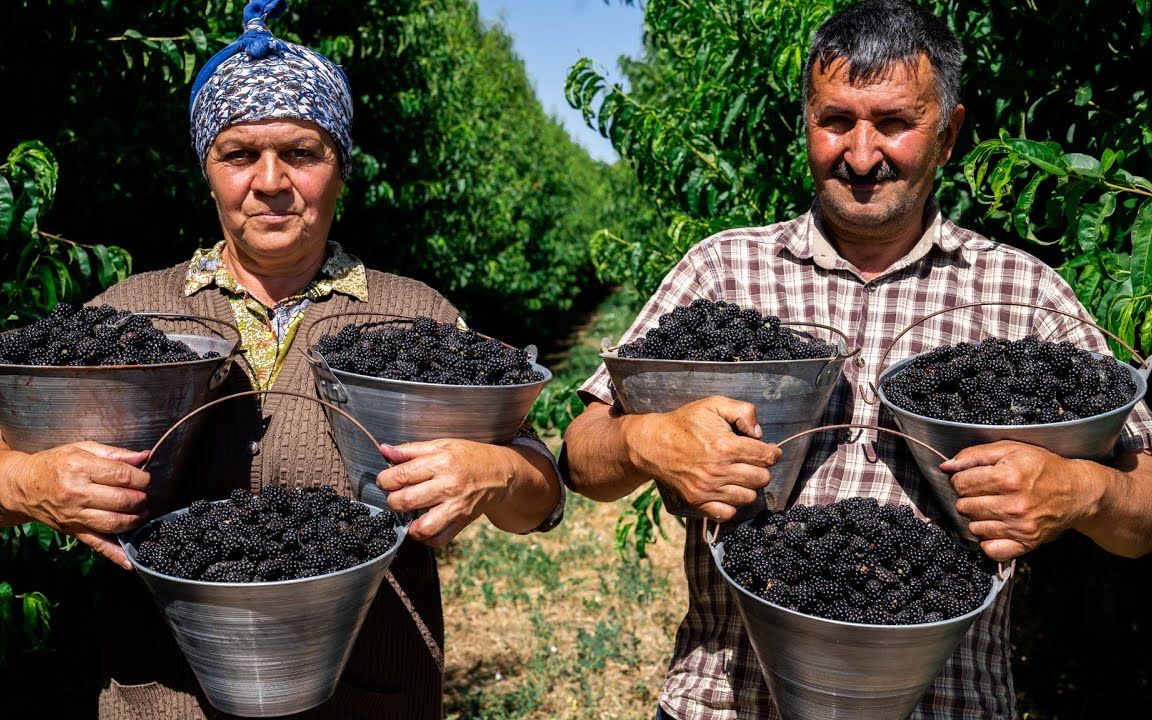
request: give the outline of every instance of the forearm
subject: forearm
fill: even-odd
[[[636,425],[644,417],[615,414],[606,403],[594,403],[572,422],[565,436],[565,443],[561,463],[566,472],[572,489],[594,500],[604,502],[621,498],[652,479],[652,474],[640,466],[640,461],[630,444]]]
[[[486,510],[485,514],[493,525],[504,531],[514,533],[526,533],[538,528],[549,516],[560,500],[561,483],[550,457],[533,448],[516,445],[505,447],[509,464],[509,484],[501,499]]]
[[[28,455],[8,449],[0,440],[0,488],[0,527],[9,527],[22,524],[33,519],[24,512],[21,500],[23,493],[18,481],[19,473],[17,466]]]
[[[1110,466],[1080,460],[1088,489],[1089,506],[1082,519],[1073,523],[1072,527],[1090,538],[1106,551],[1125,557],[1139,557],[1152,551],[1152,456],[1146,452],[1124,454]]]

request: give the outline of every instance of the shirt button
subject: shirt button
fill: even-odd
[[[856,367],[860,368],[864,368],[866,364],[865,360],[858,355],[853,361]]]
[[[260,444],[256,441],[250,441],[248,444],[248,450],[251,456],[255,456],[259,454],[260,450]]]
[[[840,433],[840,438],[841,442],[846,443],[852,442],[853,430],[851,429],[843,429]]]
[[[872,282],[867,282],[864,287],[870,293],[875,293],[877,289],[877,285]]]

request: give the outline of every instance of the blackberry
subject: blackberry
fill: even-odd
[[[935,349],[920,356],[907,367],[885,379],[883,386],[890,402],[905,410],[939,419],[967,423],[995,425],[1049,424],[1102,414],[1131,402],[1135,394],[1135,384],[1129,373],[1112,357],[1097,357],[1066,342],[1051,343],[1029,336],[1016,342],[991,337],[975,345],[961,344]]]
[[[295,579],[351,567],[389,552],[396,545],[398,519],[388,508],[369,518],[367,507],[338,496],[330,485],[317,490],[268,488],[258,497],[244,490],[234,490],[227,500],[213,502],[198,499],[187,512],[141,531],[136,561],[161,573],[210,582],[253,582]]]
[[[59,366],[135,365],[181,362],[206,359],[183,343],[169,340],[162,332],[155,328],[147,317],[118,311],[106,305],[96,308],[75,307],[59,302],[48,315],[30,325],[0,335],[0,364]]]
[[[622,344],[617,350],[619,357],[734,362],[739,361],[826,358],[836,354],[835,346],[782,326],[778,317],[762,315],[754,309],[743,309],[732,303],[696,299],[688,306],[679,307],[657,318],[657,325],[644,336],[630,343]]]
[[[878,624],[911,624],[925,622],[926,615],[947,619],[978,609],[992,587],[992,563],[960,544],[938,527],[918,519],[910,507],[882,506],[873,498],[851,498],[825,506],[796,506],[783,513],[764,513],[736,527],[724,539],[724,569],[737,584],[769,601],[799,612],[847,622]],[[812,532],[814,524],[822,531],[814,537]]]

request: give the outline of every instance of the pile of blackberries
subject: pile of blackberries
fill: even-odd
[[[769,602],[809,615],[853,623],[885,625],[904,625],[937,622],[966,614],[982,605],[991,589],[993,565],[987,558],[961,545],[942,529],[918,519],[909,506],[881,505],[873,498],[850,498],[825,506],[796,506],[783,513],[765,513],[741,525],[724,538],[724,570],[738,584]]]
[[[439,323],[427,317],[416,317],[409,327],[393,325],[372,329],[353,324],[346,325],[335,335],[326,335],[320,338],[315,347],[332,368],[363,375],[399,380],[450,385],[514,385],[536,382],[544,379],[544,374],[534,369],[526,351],[506,346],[498,341],[484,337],[471,330],[462,330],[450,324]]]
[[[618,347],[618,356],[622,358],[640,358],[708,361],[753,361],[827,358],[836,354],[836,348],[832,345],[782,326],[777,316],[764,316],[754,309],[744,309],[733,303],[697,299],[687,306],[682,306],[659,317],[658,326],[636,341]]]
[[[1044,424],[1079,419],[1110,411],[1133,400],[1137,389],[1130,373],[1112,357],[1097,357],[1066,342],[1051,343],[1029,336],[1016,342],[992,337],[975,344],[964,343],[941,347],[924,354],[884,382],[883,389],[889,401],[899,408],[925,416],[962,423],[993,425]]]
[[[58,303],[48,315],[30,325],[0,335],[0,364],[42,366],[142,365],[190,361],[219,357],[219,353],[211,352],[201,355],[190,349],[185,343],[171,340],[145,316],[117,310],[108,305],[75,308],[65,303]]]
[[[257,496],[244,489],[233,490],[228,500],[215,502],[197,500],[185,513],[146,529],[147,537],[137,544],[137,562],[160,573],[193,580],[240,583],[288,580],[325,574],[358,565],[388,552],[397,543],[397,516],[387,507],[373,517],[366,505],[338,496],[332,486],[288,491],[279,486],[267,486]]]

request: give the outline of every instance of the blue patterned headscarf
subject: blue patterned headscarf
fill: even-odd
[[[346,179],[351,170],[351,139],[352,105],[350,85],[343,71],[325,57],[306,47],[281,40],[273,36],[266,24],[267,18],[279,18],[287,8],[287,0],[251,0],[244,9],[245,31],[236,41],[213,56],[200,71],[192,87],[189,107],[193,145],[203,170],[210,147],[221,132],[233,124],[270,119],[296,119],[314,122],[330,134],[339,151],[342,177]]]

